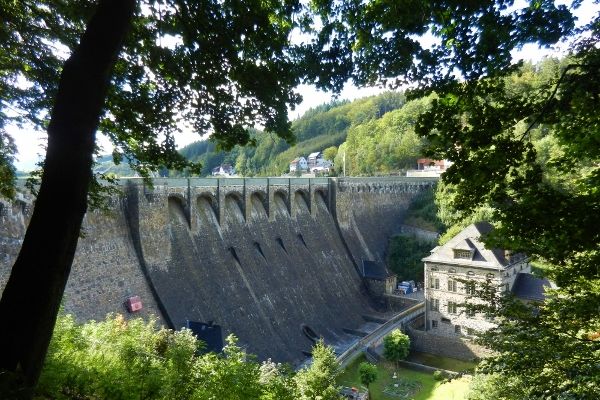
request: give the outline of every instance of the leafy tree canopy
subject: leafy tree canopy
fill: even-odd
[[[338,150],[336,146],[332,146],[325,149],[324,148],[323,155],[326,160],[328,160],[333,161],[335,158],[337,154]]]
[[[408,356],[410,347],[410,338],[399,329],[395,329],[391,332],[385,337],[383,342],[384,346],[384,355],[389,361],[397,363],[399,361],[404,360]]]
[[[369,385],[377,380],[377,375],[378,370],[376,365],[366,362],[362,362],[359,366],[359,370],[360,380],[362,384],[369,388]]]
[[[310,366],[299,371],[295,378],[297,383],[300,395],[298,398],[304,400],[314,400],[318,399],[327,400],[337,400],[341,399],[335,379],[339,370],[339,364],[334,353],[332,348],[325,346],[322,340],[315,344],[312,353],[312,361]]]
[[[115,67],[109,92],[98,129],[109,136],[115,147],[114,158],[117,163],[126,156],[136,169],[146,175],[158,165],[181,169],[190,166],[175,150],[174,136],[183,128],[182,121],[200,133],[209,132],[219,145],[227,149],[253,140],[246,128],[259,125],[289,141],[294,141],[286,109],[300,103],[300,97],[293,89],[300,83],[299,54],[288,40],[293,29],[302,29],[304,20],[298,16],[303,9],[298,1],[280,1],[223,2],[211,0],[195,1],[137,1],[136,17]],[[0,29],[3,47],[0,63],[0,128],[11,122],[32,124],[38,128],[46,128],[65,57],[75,48],[94,9],[95,1],[55,2],[41,0],[23,2],[1,1],[3,25]],[[4,169],[10,160],[5,154],[15,153],[5,133],[0,136],[0,162]]]
[[[163,399],[225,399],[272,400],[315,399],[322,393],[329,393],[329,399],[338,399],[333,379],[338,368],[332,350],[321,343],[315,347],[312,365],[296,373],[287,365],[275,363],[270,360],[258,362],[254,356],[245,352],[237,343],[235,336],[226,337],[227,344],[220,354],[199,352],[203,345],[188,329],[174,331],[163,328],[157,329],[155,321],[146,322],[141,319],[126,320],[120,315],[108,315],[104,321],[77,324],[71,315],[59,316],[36,394],[42,398]]]
[[[497,230],[486,239],[488,246],[521,251],[548,264],[545,273],[560,287],[536,310],[517,307],[519,303],[496,302],[500,325],[485,337],[485,343],[500,353],[486,364],[486,371],[502,373],[507,379],[522,378],[528,385],[528,398],[597,398],[600,318],[598,312],[600,305],[600,229],[600,159],[598,105],[600,62],[600,18],[595,14],[587,25],[576,27],[571,10],[582,5],[578,0],[560,6],[551,1],[532,1],[516,7],[513,1],[443,2],[414,2],[410,4],[411,13],[402,13],[407,4],[390,1],[338,2],[318,1],[324,27],[318,42],[337,56],[355,82],[420,83],[413,96],[435,90],[438,95],[416,123],[415,133],[426,139],[428,156],[455,162],[443,178],[453,192],[452,207],[467,218],[474,212],[489,209]],[[522,65],[513,62],[510,52],[526,43],[550,45],[561,40],[572,41],[570,54],[564,62],[514,75]],[[414,36],[427,32],[438,39],[426,49]],[[545,137],[535,145],[536,134]]]
[[[597,311],[600,306],[599,248],[600,174],[599,120],[594,108],[599,105],[596,85],[600,55],[596,47],[586,40],[577,47],[578,51],[560,63],[554,63],[554,74],[540,82],[530,80],[524,88],[525,77],[496,77],[458,85],[435,105],[420,129],[430,140],[434,154],[457,161],[444,177],[454,192],[450,206],[469,219],[484,211],[496,224],[496,230],[487,240],[487,244],[523,252],[546,266],[542,272],[560,287],[549,294],[546,301],[533,309],[508,300],[496,302],[493,310],[501,324],[483,336],[484,343],[501,353],[485,365],[485,371],[502,373],[509,379],[521,378],[527,381],[528,395],[534,398],[551,394],[561,398],[598,398],[600,344],[596,334],[600,329],[600,319]]]

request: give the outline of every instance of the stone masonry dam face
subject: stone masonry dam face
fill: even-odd
[[[432,185],[434,180],[388,178],[246,179],[156,179],[152,190],[132,180],[123,184],[123,196],[110,198],[110,212],[87,212],[64,299],[64,309],[81,320],[103,319],[108,312],[119,312],[129,316],[156,316],[160,323],[176,329],[185,326],[187,320],[213,322],[222,326],[225,334],[234,333],[248,350],[264,359],[295,363],[302,360],[314,344],[305,333],[307,327],[332,345],[349,339],[343,329],[357,329],[365,322],[362,316],[377,313],[357,270],[363,259],[384,261],[388,238],[398,230],[406,210],[416,195]],[[4,286],[17,253],[32,209],[31,198],[21,194],[15,202],[0,201],[0,289]],[[128,314],[123,302],[131,296],[141,296],[143,310]]]

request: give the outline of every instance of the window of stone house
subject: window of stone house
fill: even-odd
[[[475,294],[476,286],[475,282],[468,282],[465,284],[465,288],[466,294],[470,295],[474,295]]]
[[[454,258],[457,258],[465,260],[470,260],[472,257],[472,252],[468,250],[454,249]]]
[[[433,266],[429,269],[432,271],[438,271],[438,267],[434,266]]]
[[[459,249],[454,249],[454,258],[457,259],[466,259],[471,260],[472,258],[473,252],[469,250]]]
[[[456,273],[456,269],[455,268],[451,268],[447,271],[450,273]]]
[[[468,306],[465,310],[466,315],[469,317],[474,317],[476,313],[474,312],[476,311],[470,308]]]
[[[432,277],[431,282],[431,288],[438,289],[439,289],[439,278],[438,278],[433,279]]]
[[[447,304],[447,309],[449,314],[456,314],[457,312],[457,303],[450,301]]]
[[[449,324],[451,323],[450,319],[446,318],[441,318],[441,322],[444,323]]]
[[[455,333],[457,334],[461,334],[461,327],[460,325],[456,325],[455,328]]]
[[[438,328],[438,321],[436,320],[431,320],[431,327],[434,328]]]
[[[486,278],[492,279],[496,277],[495,276],[493,273],[488,273],[486,276]]]
[[[473,276],[476,274],[472,271],[468,271],[467,274],[469,276]]]
[[[430,307],[432,311],[439,311],[439,299],[431,299],[430,302]]]
[[[449,279],[448,282],[448,291],[455,292],[457,291],[457,281],[453,280],[454,279]]]

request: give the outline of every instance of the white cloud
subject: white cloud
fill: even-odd
[[[7,132],[13,137],[18,150],[15,165],[18,170],[25,171],[29,171],[36,168],[36,163],[40,161],[45,151],[46,140],[47,136],[45,132],[37,131],[31,127],[27,127],[19,128],[13,124],[6,127]]]
[[[332,101],[334,97],[333,93],[317,90],[315,86],[309,85],[299,85],[298,92],[303,96],[303,102],[297,106],[295,110],[290,110],[289,115],[290,119],[296,119],[301,116],[310,109],[322,104]],[[367,87],[359,88],[347,82],[337,99],[344,100],[353,100],[382,93],[387,90],[385,89],[377,87]]]

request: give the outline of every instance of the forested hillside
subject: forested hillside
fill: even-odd
[[[237,146],[228,152],[218,150],[213,142],[206,140],[195,142],[181,149],[180,153],[189,160],[202,163],[201,177],[210,175],[212,169],[222,164],[229,164],[235,167],[237,174],[244,176],[278,176],[288,172],[289,162],[296,157],[305,156],[313,152],[331,149],[325,154],[333,159],[335,168],[334,174],[340,174],[345,157],[346,175],[359,176],[396,173],[414,168],[416,159],[423,156],[424,139],[415,132],[415,125],[419,115],[428,110],[435,95],[408,101],[403,93],[387,92],[380,95],[350,101],[334,101],[311,109],[291,124],[297,142],[292,145],[275,135],[256,130],[250,130],[254,145]],[[560,62],[556,60],[547,60],[537,65],[527,64],[506,80],[506,91],[512,93],[535,92],[542,85],[546,84],[560,66]],[[545,164],[558,149],[551,132],[541,126],[528,131],[529,138],[538,151],[538,155]],[[133,171],[124,164],[116,167],[108,160],[110,155],[98,160],[97,170],[113,172],[119,175],[129,175]],[[450,231],[455,233],[472,219],[490,217],[483,210],[468,220],[444,220],[448,226],[457,225]],[[440,202],[449,201],[453,190],[441,187],[438,196]],[[170,171],[170,176],[181,176],[186,173]],[[527,129],[523,122],[522,130]]]
[[[405,128],[406,121],[399,122],[397,118],[384,118],[392,112],[413,107],[406,103],[404,94],[396,92],[387,92],[380,95],[360,99],[352,102],[344,101],[336,101],[313,108],[293,122],[292,126],[297,142],[292,146],[276,136],[257,131],[252,131],[252,136],[255,142],[254,146],[237,147],[229,152],[218,151],[213,143],[206,141],[199,141],[185,147],[180,151],[186,158],[203,163],[202,175],[208,175],[212,168],[225,162],[235,166],[238,173],[245,176],[263,175],[280,175],[288,171],[289,162],[297,156],[307,156],[310,152],[321,151],[332,146],[337,147],[344,143],[349,135],[360,136],[355,130],[370,126],[369,124],[378,124],[378,129],[386,129],[390,132],[394,132],[401,137],[402,133],[393,130]],[[387,165],[381,171],[397,170],[403,165]],[[364,167],[355,171],[368,174],[368,168]],[[389,158],[389,164],[394,163],[398,158]],[[400,158],[410,157],[401,154]],[[360,159],[357,163],[364,162]],[[349,153],[347,157],[352,157]]]

